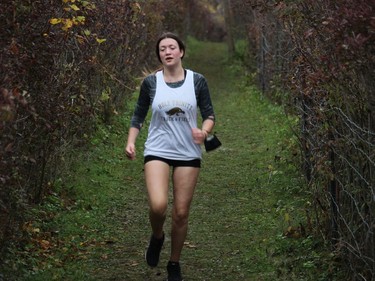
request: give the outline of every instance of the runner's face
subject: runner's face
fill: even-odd
[[[180,63],[181,59],[183,55],[183,51],[181,51],[177,42],[177,41],[171,38],[167,38],[162,40],[161,40],[159,44],[159,55],[163,65],[169,66],[174,65]]]

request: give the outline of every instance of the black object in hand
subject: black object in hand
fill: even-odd
[[[204,145],[207,153],[208,152],[214,150],[222,145],[220,141],[215,134],[212,135],[208,136],[206,140],[205,138]]]

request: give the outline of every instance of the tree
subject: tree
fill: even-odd
[[[234,56],[235,52],[235,46],[234,37],[233,33],[234,27],[233,17],[230,2],[230,0],[223,0],[224,8],[225,19],[226,27],[226,38],[228,46],[228,52],[230,57]]]

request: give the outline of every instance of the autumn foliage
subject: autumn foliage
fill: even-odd
[[[53,190],[54,182],[59,176],[72,147],[85,144],[99,122],[109,123],[112,117],[125,107],[128,94],[133,91],[142,70],[154,68],[156,62],[153,52],[155,39],[164,30],[175,31],[184,35],[191,34],[198,38],[219,41],[225,37],[222,19],[209,12],[213,7],[219,11],[223,9],[222,1],[157,0],[143,1],[128,0],[110,1],[86,0],[5,0],[0,3],[0,227],[0,243],[18,234],[24,211],[31,205],[42,201],[44,196]],[[375,192],[374,188],[375,154],[375,79],[375,0],[360,0],[324,1],[302,0],[296,1],[224,0],[231,9],[227,15],[233,17],[227,30],[237,38],[246,38],[248,49],[241,56],[264,95],[285,106],[288,113],[297,114],[301,123],[296,132],[302,153],[301,166],[312,197],[314,230],[332,242],[334,251],[346,267],[348,280],[373,280],[375,276]]]
[[[245,21],[249,50],[249,67],[257,73],[257,83],[266,96],[285,105],[288,111],[297,114],[300,120],[300,128],[297,132],[303,157],[301,165],[309,186],[313,201],[316,231],[332,241],[334,250],[346,266],[348,280],[373,280],[375,276],[375,238],[374,233],[375,215],[375,173],[375,97],[374,93],[375,61],[375,2],[362,0],[326,1],[232,1],[232,6],[238,16]]]
[[[127,0],[109,1],[87,0],[5,0],[0,2],[0,195],[0,252],[9,241],[17,244],[22,238],[26,213],[33,205],[42,203],[45,197],[55,192],[56,181],[62,178],[67,171],[76,148],[84,148],[99,124],[110,124],[112,117],[126,110],[129,94],[134,92],[145,72],[156,69],[158,62],[154,53],[154,45],[158,36],[165,31],[175,32],[184,37],[190,34],[215,40],[223,36],[223,21],[215,24],[212,15],[206,12],[210,4],[203,1],[155,0],[145,1]],[[205,31],[207,26],[215,37],[210,37]],[[197,32],[190,32],[195,27]]]
[[[166,13],[166,7],[175,5],[174,1],[121,1],[67,0],[13,1],[7,0],[0,3],[0,51],[0,80],[0,241],[2,247],[4,241],[21,234],[18,224],[22,222],[23,213],[30,205],[41,202],[46,194],[53,190],[54,183],[59,176],[72,148],[85,144],[99,122],[110,122],[112,116],[125,107],[127,95],[135,89],[136,78],[141,76],[142,68],[155,68],[154,45],[156,37],[169,25],[168,21],[172,18],[179,18],[182,9]],[[172,31],[181,32],[177,25]]]

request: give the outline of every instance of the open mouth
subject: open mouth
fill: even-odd
[[[167,57],[165,60],[168,62],[172,61],[174,59],[171,57]]]

